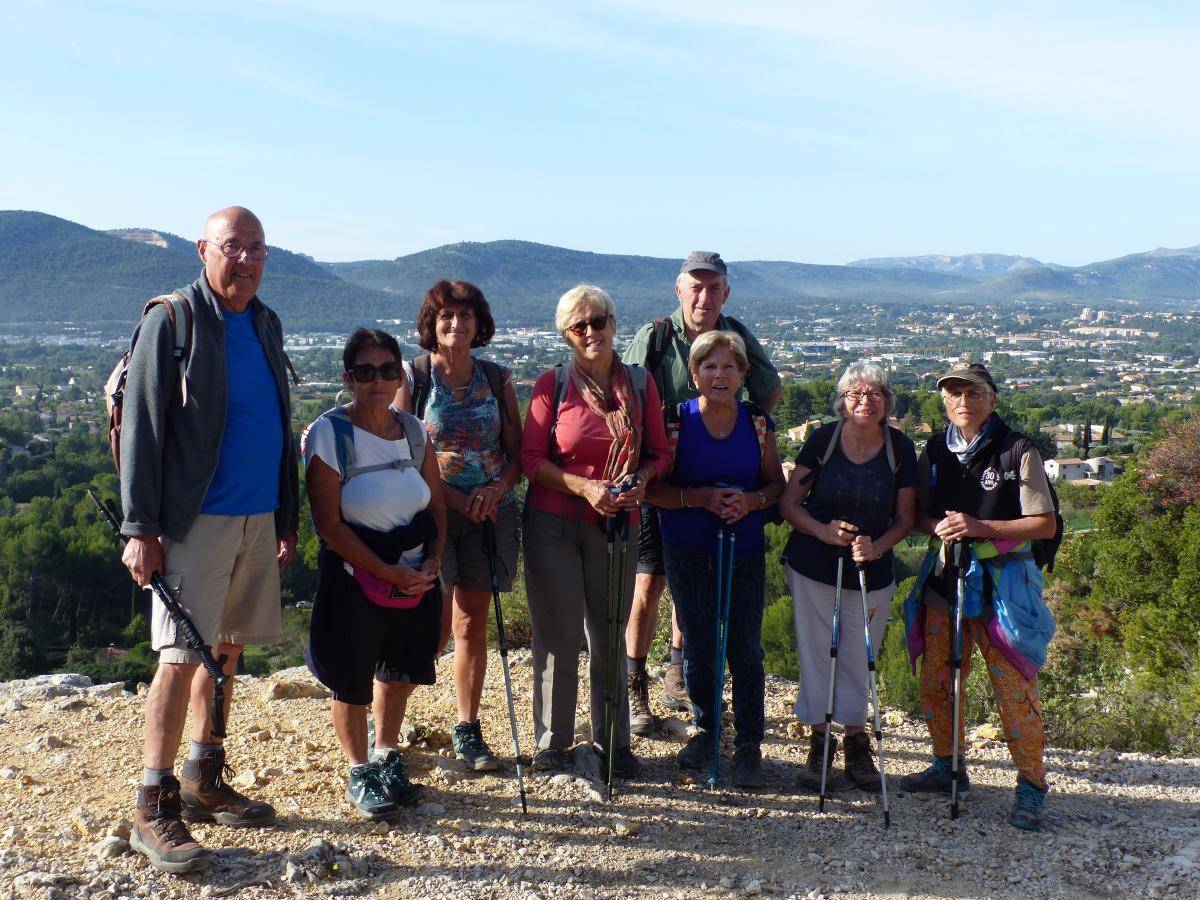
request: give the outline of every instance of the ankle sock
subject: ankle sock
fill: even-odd
[[[198,760],[207,755],[214,753],[220,749],[222,745],[214,743],[203,743],[192,740],[189,744],[188,760]]]
[[[390,752],[397,748],[383,747],[377,745],[373,747],[369,756],[369,762],[374,763],[379,763],[384,761]]]
[[[626,656],[626,666],[628,675],[632,675],[646,672],[646,656],[637,658]]]
[[[682,647],[676,647],[672,646],[670,650],[670,665],[683,665],[684,660],[683,657]]]
[[[173,776],[173,767],[159,769],[144,767],[143,786],[159,786],[161,782],[164,778]]]

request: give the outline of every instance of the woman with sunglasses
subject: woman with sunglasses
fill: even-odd
[[[895,403],[886,370],[872,362],[854,362],[838,380],[832,408],[839,420],[816,429],[802,447],[780,504],[780,513],[794,529],[785,551],[785,572],[793,598],[800,680],[795,709],[798,720],[811,726],[808,758],[799,778],[801,786],[814,791],[820,787],[830,675],[830,645],[839,556],[842,560],[842,600],[833,720],[844,724],[845,771],[852,784],[865,791],[880,791],[881,780],[865,727],[869,692],[860,588],[856,565],[864,566],[867,578],[868,606],[873,648],[881,647],[894,589],[893,548],[915,527],[917,461],[913,441],[886,423]],[[846,788],[845,781],[833,782],[832,767],[838,742],[830,735],[828,782]]]
[[[421,417],[435,450],[447,509],[447,537],[441,574],[453,601],[445,603],[439,652],[454,633],[454,674],[458,721],[451,737],[455,753],[476,771],[497,770],[499,762],[484,740],[478,716],[487,663],[487,634],[494,572],[500,592],[511,591],[518,558],[517,507],[513,487],[520,477],[520,422],[518,406],[508,370],[470,353],[487,345],[495,333],[494,321],[483,293],[469,282],[441,280],[428,289],[418,313],[419,344],[429,352],[405,364],[405,373],[393,405]],[[489,560],[485,529],[494,533],[496,558]],[[384,690],[404,692],[412,685],[391,685]]]
[[[564,769],[567,749],[574,743],[579,651],[585,634],[589,652],[591,738],[594,748],[604,748],[606,663],[612,658],[607,621],[607,522],[620,514],[627,516],[632,534],[636,535],[638,508],[648,481],[663,474],[670,461],[658,392],[642,368],[623,364],[612,348],[616,327],[615,307],[608,294],[596,286],[580,285],[561,295],[554,322],[573,352],[572,360],[542,374],[536,382],[523,431],[522,465],[530,484],[524,511],[525,578],[533,637],[535,753],[532,766],[537,770]],[[640,767],[631,751],[625,677],[620,674],[613,773],[624,778],[635,777]],[[636,546],[623,573],[621,597],[630,597],[636,560]],[[622,643],[629,602],[623,601],[618,641]]]
[[[331,719],[349,765],[347,798],[362,815],[388,819],[418,800],[421,789],[408,780],[398,746],[403,711],[397,692],[379,691],[380,684],[434,684],[436,655],[441,628],[442,598],[437,582],[446,524],[437,457],[428,447],[424,428],[415,417],[389,407],[403,374],[400,348],[394,337],[382,331],[359,329],[352,334],[343,351],[343,382],[352,395],[351,401],[324,414],[307,428],[302,440],[308,497],[321,547],[318,556],[318,583],[312,618],[307,663],[317,678],[333,692]],[[375,747],[368,758],[366,714],[372,704],[376,726]]]

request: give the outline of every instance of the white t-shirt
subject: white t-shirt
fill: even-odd
[[[400,469],[384,469],[355,476],[341,486],[341,510],[343,518],[349,523],[385,532],[410,523],[416,514],[427,507],[430,499],[430,490],[417,467]],[[386,440],[354,426],[354,464],[356,468],[389,463],[399,459],[413,459],[406,439]],[[317,456],[335,472],[339,472],[335,442],[335,432],[331,421],[323,417],[309,427],[305,440],[305,469]],[[423,557],[423,548],[417,547],[404,554],[401,561],[407,565],[419,565]]]

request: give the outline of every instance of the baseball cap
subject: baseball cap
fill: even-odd
[[[682,265],[680,272],[685,273],[697,270],[706,270],[715,272],[727,277],[727,265],[718,252],[708,251],[692,251],[685,260]]]
[[[998,393],[996,386],[988,370],[980,363],[958,364],[941,376],[936,383],[939,389],[945,382],[955,380],[978,384],[987,384],[994,393]]]

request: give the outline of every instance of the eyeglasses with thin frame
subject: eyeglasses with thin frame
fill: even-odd
[[[601,314],[579,321],[567,326],[567,330],[579,337],[583,337],[589,327],[595,331],[603,331],[609,324],[611,317],[606,314]]]
[[[960,405],[965,401],[975,404],[981,403],[991,396],[991,392],[978,390],[971,390],[960,393],[954,393],[943,391],[943,398],[946,403],[954,405]]]
[[[264,244],[255,244],[245,245],[238,241],[230,239],[218,244],[204,239],[205,243],[215,247],[225,258],[238,259],[245,253],[252,261],[262,261],[268,256],[269,248]]]
[[[388,362],[378,366],[366,363],[356,364],[348,370],[353,380],[360,383],[369,383],[374,381],[378,378],[386,382],[399,380],[401,373],[401,366],[395,362]]]
[[[873,403],[881,402],[887,396],[884,392],[877,390],[870,390],[866,391],[858,390],[850,390],[842,393],[842,398],[856,404],[866,399]]]

